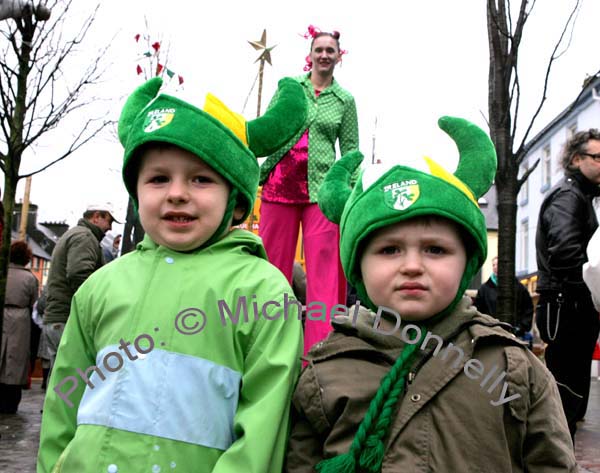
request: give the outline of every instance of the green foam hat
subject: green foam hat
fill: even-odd
[[[359,166],[363,157],[359,151],[350,152],[334,164],[325,179],[318,196],[319,206],[328,219],[340,225],[340,257],[347,279],[356,289],[361,301],[376,310],[369,298],[361,278],[359,249],[368,236],[380,228],[415,217],[433,215],[447,218],[457,223],[471,235],[476,245],[474,254],[468,256],[467,265],[456,298],[444,314],[454,307],[485,260],[487,253],[487,233],[485,219],[476,201],[493,185],[497,164],[495,149],[488,135],[477,126],[461,118],[443,117],[437,123],[455,142],[460,155],[458,167],[453,174],[428,157],[412,160],[399,159],[391,165],[373,166],[363,171],[354,188],[350,188],[350,177]]]
[[[245,220],[252,210],[258,186],[259,172],[257,157],[269,155],[285,144],[304,124],[307,112],[306,99],[300,83],[290,78],[282,78],[279,83],[282,99],[261,117],[248,122],[241,116],[231,111],[215,97],[208,93],[204,111],[178,98],[164,94],[157,95],[162,84],[162,78],[154,77],[136,89],[127,100],[120,117],[118,127],[119,138],[125,149],[122,173],[126,189],[137,205],[136,185],[137,181],[136,150],[142,145],[149,142],[163,142],[175,145],[196,155],[224,177],[232,186],[226,218],[230,216],[236,203],[244,205],[245,212],[242,218],[232,223],[237,224]]]
[[[334,164],[319,191],[318,204],[329,220],[340,224],[340,258],[349,282],[356,287],[359,298],[371,308],[377,310],[368,297],[360,272],[360,247],[372,233],[380,228],[419,216],[440,216],[455,222],[467,231],[475,243],[473,254],[467,254],[467,263],[454,302],[434,317],[443,317],[453,309],[461,298],[469,283],[485,260],[487,252],[487,232],[484,218],[476,201],[491,187],[497,166],[495,149],[487,134],[473,124],[460,118],[442,117],[437,123],[456,143],[460,156],[457,170],[452,174],[428,157],[410,161],[402,159],[390,166],[376,166],[366,169],[361,175],[354,189],[350,189],[350,178],[364,157],[357,151],[349,153]],[[417,344],[407,344],[383,379],[363,419],[347,452],[321,461],[315,468],[320,473],[353,473],[360,470],[369,473],[381,473],[385,451],[386,438],[406,383],[406,379],[415,357],[415,352],[425,336],[425,330]]]

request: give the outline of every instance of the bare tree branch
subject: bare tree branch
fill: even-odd
[[[520,85],[517,65],[518,63],[518,52],[522,37],[523,29],[528,17],[528,13],[526,9],[527,2],[522,2],[519,11],[517,22],[515,29],[514,34],[511,34],[511,48],[508,57],[510,72],[513,85],[509,99],[511,107],[506,111],[509,113],[514,110],[512,122],[511,145],[511,150],[514,143],[514,133],[517,128],[519,115],[518,111],[520,104]],[[510,13],[510,5],[508,9]],[[511,30],[512,33],[512,25]]]
[[[531,173],[536,169],[540,162],[540,159],[538,158],[531,167],[527,169],[521,177],[517,179],[517,187],[519,190],[522,186],[524,182],[526,182]]]
[[[59,146],[67,149],[55,153],[52,161],[27,174],[19,175],[23,153],[29,149],[33,149],[43,135],[59,126],[63,120],[74,112],[79,112],[99,101],[88,93],[92,87],[98,85],[105,70],[102,63],[110,44],[98,51],[98,56],[86,59],[89,64],[73,78],[69,74],[69,63],[78,53],[96,18],[100,2],[96,6],[92,5],[85,20],[67,37],[71,20],[77,16],[70,13],[75,4],[74,0],[45,0],[43,4],[53,12],[48,21],[37,17],[38,9],[34,13],[31,2],[23,2],[24,6],[10,17],[0,22],[0,34],[5,40],[0,45],[0,145],[0,167],[4,175],[3,199],[5,220],[0,248],[0,314],[4,306],[8,258],[11,236],[11,224],[17,184],[19,179],[37,174],[69,156],[95,138],[103,128],[111,124],[105,117],[88,119],[77,128],[70,141]],[[2,330],[2,321],[0,317],[0,342]]]
[[[542,96],[536,110],[533,115],[523,136],[519,147],[516,153],[518,155],[522,153],[530,133],[540,113],[547,98],[546,95],[551,71],[554,61],[558,59],[558,57],[556,53],[562,42],[565,35],[569,28],[569,25],[576,19],[578,10],[579,10],[581,4],[581,0],[576,0],[575,5],[571,11],[565,24],[558,40],[555,44],[546,68],[543,87]]]
[[[61,156],[40,168],[34,171],[25,174],[19,175],[19,179],[26,178],[42,172],[58,162],[63,160],[72,154],[97,136],[98,133],[107,126],[115,123],[111,121],[104,121],[95,129],[89,133],[87,137],[79,141],[83,135],[84,135],[90,124],[97,120],[88,120],[73,141],[67,150]]]
[[[515,152],[514,146],[516,133],[519,128],[519,118],[522,93],[518,62],[526,23],[536,4],[535,0],[519,0],[518,15],[515,22],[511,0],[487,0],[487,20],[490,57],[488,86],[489,128],[498,158],[498,167],[496,183],[498,219],[498,253],[499,257],[497,315],[500,320],[512,323],[516,322],[514,309],[515,293],[515,243],[517,206],[516,201],[519,190],[539,164],[539,159],[519,177],[519,170],[532,144],[525,145],[528,136],[545,100],[549,77],[552,64],[564,51],[559,49],[565,44],[565,35],[573,28],[581,0],[577,0],[576,4],[564,25],[563,31],[551,54],[544,80],[543,96],[527,128],[519,149]]]

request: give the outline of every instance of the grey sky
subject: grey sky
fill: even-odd
[[[135,72],[138,56],[146,49],[134,40],[135,33],[149,34],[153,40],[162,40],[163,49],[170,45],[167,67],[185,78],[184,88],[177,90],[173,81],[165,91],[177,94],[201,107],[207,92],[212,92],[235,111],[240,113],[259,69],[255,60],[259,55],[246,41],[259,39],[263,29],[267,29],[269,45],[278,44],[272,53],[273,66],[266,66],[263,90],[263,111],[281,76],[301,74],[310,43],[300,36],[311,23],[323,30],[340,30],[342,48],[349,51],[335,75],[336,79],[355,96],[359,114],[361,149],[370,163],[375,117],[378,121],[376,151],[379,158],[387,162],[405,153],[430,156],[451,168],[457,163],[454,145],[436,126],[437,117],[447,114],[464,117],[486,128],[488,54],[485,2],[469,0],[404,2],[309,1],[297,4],[271,0],[252,2],[233,1],[203,3],[180,0],[163,1],[149,0],[104,0],[93,31],[81,56],[74,61],[70,71],[74,74],[90,55],[114,36],[105,83],[97,94],[110,100],[98,104],[117,118],[125,95],[142,82]],[[122,148],[110,133],[106,133],[78,153],[32,179],[32,201],[39,205],[40,220],[64,220],[73,225],[88,201],[111,200],[124,217],[126,197],[120,178]],[[556,63],[549,87],[547,104],[536,128],[540,129],[576,97],[586,74],[593,74],[600,66],[594,52],[598,47],[597,22],[600,17],[600,1],[586,0],[581,9],[570,50]],[[538,0],[525,33],[520,59],[523,101],[520,124],[524,125],[540,97],[546,62],[573,1]],[[36,151],[25,158],[22,170],[34,169],[50,160],[78,119],[73,121],[42,142]],[[256,111],[256,87],[244,111],[246,118],[254,118]],[[90,1],[78,6],[81,16]],[[17,201],[24,195],[22,183],[17,194]]]

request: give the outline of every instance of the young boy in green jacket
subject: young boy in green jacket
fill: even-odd
[[[146,236],[136,250],[114,261],[90,277],[75,294],[45,400],[37,472],[99,473],[158,472],[262,473],[281,470],[288,431],[289,402],[299,369],[302,339],[297,303],[289,303],[287,320],[278,316],[277,302],[281,307],[292,290],[281,273],[267,261],[260,239],[247,231],[229,229],[244,220],[253,207],[259,172],[256,156],[268,154],[295,133],[305,120],[302,90],[291,79],[281,79],[285,97],[282,106],[249,123],[209,95],[203,111],[170,95],[158,94],[162,81],[155,77],[131,94],[119,120],[119,136],[125,148],[123,171],[124,184],[137,205]]]
[[[331,168],[319,193],[319,204],[327,217],[341,225],[340,255],[348,282],[356,288],[360,301],[373,310],[348,310],[340,305],[332,309],[336,331],[309,353],[309,364],[302,374],[293,399],[293,425],[285,471],[295,473],[317,471],[321,473],[472,472],[500,473],[513,472],[577,472],[571,439],[553,377],[537,358],[494,318],[478,313],[464,293],[487,256],[487,235],[485,221],[476,201],[490,188],[497,167],[494,146],[483,131],[462,119],[443,117],[439,123],[456,143],[461,157],[454,175],[429,158],[366,168],[352,192],[349,187],[350,177],[363,158],[359,152],[348,154]]]

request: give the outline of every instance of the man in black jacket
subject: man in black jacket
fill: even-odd
[[[546,364],[556,379],[572,437],[576,432],[576,422],[582,419],[585,413],[590,385],[591,359],[600,328],[599,316],[593,305],[591,295],[582,278],[582,266],[587,260],[586,247],[598,225],[592,202],[594,197],[600,196],[600,131],[595,129],[576,133],[566,144],[561,160],[565,173],[565,178],[545,199],[540,210],[536,238],[539,303],[536,309],[536,321],[542,338],[548,345],[545,352]]]
[[[515,292],[516,302],[515,319],[511,321],[515,335],[522,338],[531,330],[533,314],[533,303],[530,295],[528,291],[519,280],[515,278]],[[475,305],[479,312],[496,317],[497,301],[497,282],[498,258],[497,256],[492,259],[492,273],[489,279],[479,287],[475,301]]]

